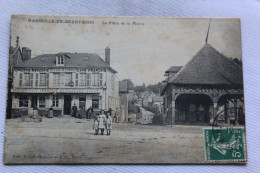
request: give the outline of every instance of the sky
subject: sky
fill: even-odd
[[[111,67],[117,71],[117,76],[119,80],[126,79],[131,79],[135,85],[150,84],[155,84],[165,79],[164,72],[172,66],[183,66],[192,59],[195,54],[202,48],[205,43],[208,27],[210,21],[210,27],[208,39],[208,43],[210,44],[220,52],[229,57],[242,59],[241,42],[241,31],[239,19],[214,19],[202,18],[175,18],[141,17],[100,17],[66,16],[51,16],[13,15],[11,23],[11,45],[15,46],[16,36],[20,36],[20,47],[29,47],[32,51],[32,58],[41,54],[53,54],[61,52],[96,53],[104,59],[106,46],[110,47],[111,57]],[[65,22],[65,20],[73,20],[74,23],[56,23],[61,20]],[[35,22],[35,19],[41,19],[46,22]],[[47,23],[53,19],[54,23]],[[75,21],[82,22],[76,24]]]

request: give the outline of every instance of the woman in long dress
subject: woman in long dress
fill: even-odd
[[[106,121],[106,125],[107,135],[110,135],[111,134],[112,126],[112,118],[109,112],[107,114]]]
[[[99,126],[98,128],[99,124],[98,120],[99,114],[97,114],[94,119],[93,129],[95,130],[95,135],[98,135],[99,133]]]
[[[105,126],[106,122],[106,117],[103,110],[100,112],[100,114],[98,118],[98,123],[99,121],[98,128],[99,130],[100,128],[101,134],[102,136],[104,133]]]

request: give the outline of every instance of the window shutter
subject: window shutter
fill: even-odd
[[[45,86],[49,87],[49,73],[46,73],[46,83],[47,85]]]
[[[87,73],[87,86],[90,86],[91,84],[91,74],[89,73]]]
[[[20,72],[19,83],[20,88],[22,85],[22,80],[23,74],[21,73]]]
[[[60,73],[60,86],[64,86],[65,82],[65,73]]]
[[[30,86],[33,86],[33,73],[31,73],[30,76]]]
[[[102,86],[103,84],[103,73],[100,73],[99,76],[99,86]]]
[[[78,86],[78,75],[80,74],[76,73],[76,86]]]
[[[35,86],[36,88],[38,85],[38,78],[39,74],[37,73],[36,73]]]

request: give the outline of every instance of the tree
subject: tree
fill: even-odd
[[[146,87],[144,85],[142,86],[136,86],[134,89],[135,92],[137,93],[141,93],[145,91],[146,91]]]
[[[132,79],[125,79],[121,81],[127,81],[127,84],[128,90],[133,90],[134,88],[134,83],[130,80]]]

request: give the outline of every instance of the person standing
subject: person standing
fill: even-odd
[[[106,117],[103,110],[101,110],[100,115],[98,117],[98,123],[99,121],[98,125],[98,129],[100,129],[101,133],[102,136],[104,133],[105,126],[106,122]]]
[[[89,111],[89,118],[90,120],[93,114],[93,110],[92,106],[90,106]]]
[[[95,135],[98,135],[99,133],[99,124],[98,120],[99,114],[98,114],[94,117],[94,121],[93,128],[95,131]]]
[[[88,108],[86,112],[86,119],[88,119],[89,115],[88,117],[90,109]]]
[[[77,116],[77,107],[75,102],[74,105],[72,108],[72,117],[76,118]]]
[[[106,118],[106,125],[107,135],[110,135],[111,134],[112,126],[112,118],[109,112],[108,111]]]
[[[50,107],[48,113],[48,117],[46,118],[53,118],[53,109],[54,108]]]

